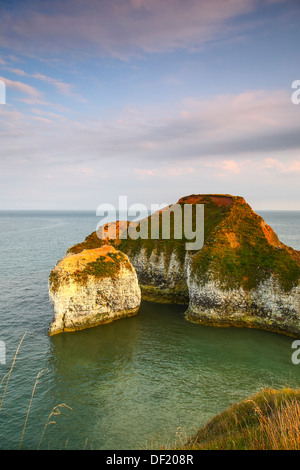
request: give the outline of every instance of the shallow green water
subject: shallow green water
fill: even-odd
[[[160,436],[162,441],[173,439],[179,426],[188,434],[230,404],[245,397],[263,385],[273,386],[300,383],[300,369],[291,364],[291,340],[285,337],[260,331],[241,329],[217,329],[188,323],[183,317],[184,307],[143,303],[139,316],[118,321],[106,326],[67,335],[60,335],[53,338],[49,366],[53,371],[56,382],[55,393],[57,402],[67,399],[76,414],[76,421],[84,424],[75,438],[70,436],[69,446],[81,446],[87,436],[93,448],[135,448],[145,445],[148,440],[156,442]],[[68,418],[60,421],[61,434],[67,437],[72,413],[68,413]]]
[[[0,412],[0,448],[17,448],[19,441],[36,374],[42,369],[46,369],[38,383],[23,443],[23,448],[36,448],[46,420],[53,406],[64,403],[72,408],[55,417],[56,424],[48,426],[42,445],[45,448],[137,449],[159,442],[174,441],[178,426],[188,435],[216,414],[238,400],[245,398],[263,386],[300,386],[300,367],[291,363],[291,338],[254,329],[214,328],[196,325],[184,320],[184,306],[165,305],[143,302],[138,316],[79,332],[48,337],[47,328],[52,316],[52,309],[48,302],[47,281],[49,271],[69,246],[93,230],[97,218],[87,214],[43,214],[34,216],[2,217],[1,234],[1,320],[0,339],[5,341],[7,346],[7,365],[0,365],[0,378],[8,371],[16,347],[23,333],[27,332],[7,390],[3,408]],[[294,215],[288,231],[288,221],[282,216],[282,230],[296,238],[295,219]]]

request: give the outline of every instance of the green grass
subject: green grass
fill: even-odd
[[[126,266],[130,268],[130,265],[126,256],[123,253],[120,252],[116,253],[107,253],[107,255],[98,257],[96,261],[88,263],[84,270],[78,273],[78,276],[83,277],[88,275],[92,275],[96,277],[112,277],[112,278],[116,276],[120,270],[122,264],[126,264]]]
[[[112,279],[116,277],[120,271],[122,265],[130,270],[131,270],[131,265],[127,257],[124,253],[120,252],[115,253],[111,252],[105,256],[101,255],[95,261],[87,263],[87,264],[83,270],[79,270],[71,274],[65,274],[65,278],[72,278],[80,284],[85,284],[89,276],[93,276],[97,278],[104,278],[108,277]],[[49,282],[50,288],[52,292],[56,292],[61,284],[61,274],[54,270],[50,273]]]
[[[259,283],[272,275],[276,277],[284,290],[288,291],[299,283],[300,273],[300,264],[284,246],[276,247],[271,245],[264,235],[261,226],[261,218],[255,214],[247,204],[235,204],[229,214],[211,233],[204,247],[193,257],[192,271],[203,284],[211,277],[218,280],[225,288],[235,288],[241,286],[246,290],[254,289]],[[239,245],[235,248],[231,247],[226,236],[226,234],[233,232]]]
[[[197,252],[193,252],[192,273],[202,284],[212,278],[218,280],[225,289],[237,288],[242,287],[246,290],[250,290],[258,286],[260,282],[272,276],[276,277],[283,290],[288,291],[299,283],[300,273],[300,263],[295,251],[278,243],[279,247],[271,245],[265,236],[261,225],[262,219],[252,211],[251,207],[239,198],[232,198],[232,205],[217,205],[213,200],[211,195],[201,196],[201,203],[205,203],[204,247]],[[186,252],[185,247],[186,239],[175,240],[173,236],[168,240],[163,239],[155,240],[150,239],[151,228],[149,223],[149,239],[145,240],[138,239],[112,240],[111,244],[131,257],[135,256],[144,248],[148,259],[155,249],[157,256],[164,255],[166,274],[172,253],[176,253],[183,270]],[[108,242],[98,239],[96,231],[86,238],[84,242],[69,248],[69,253],[78,253],[84,249],[94,249]],[[237,247],[230,246],[227,235],[233,233],[237,242]],[[171,216],[171,236],[173,232],[174,220]],[[274,241],[278,240],[274,233]]]
[[[286,388],[281,390],[265,389],[250,398],[232,406],[215,417],[182,445],[177,445],[173,448],[189,450],[300,450],[300,390]],[[170,448],[170,446],[163,446],[160,448]]]

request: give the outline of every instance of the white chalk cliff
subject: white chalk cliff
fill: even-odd
[[[49,295],[54,308],[54,318],[50,326],[49,333],[51,335],[67,331],[74,331],[110,322],[116,319],[137,314],[141,300],[141,294],[135,270],[124,253],[118,251],[108,244],[91,250],[85,250],[79,254],[69,255],[60,260],[50,275],[49,284]]]
[[[66,258],[58,263],[50,277],[50,297],[54,305],[55,317],[50,332],[68,331],[98,324],[137,312],[140,300],[140,285],[143,299],[158,302],[166,302],[187,304],[186,318],[193,322],[218,326],[245,326],[265,329],[300,337],[300,252],[283,244],[272,229],[251,208],[242,197],[227,195],[191,195],[180,199],[177,204],[204,204],[205,223],[204,228],[205,239],[203,248],[197,251],[186,251],[184,239],[132,239],[122,236],[128,225],[127,221],[118,221],[101,227],[108,236],[104,241],[97,231],[86,237],[85,241],[69,248]],[[71,275],[67,274],[69,264],[74,256],[85,256],[100,249],[111,250],[110,269],[105,270],[105,263],[93,271],[89,262]],[[124,255],[124,270],[116,277],[118,261],[113,248],[120,258]]]

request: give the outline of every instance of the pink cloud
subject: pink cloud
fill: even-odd
[[[71,94],[71,85],[62,81],[63,80],[54,79],[52,78],[39,73],[37,73],[30,76],[33,78],[35,78],[43,81],[54,86],[58,91],[64,94]]]
[[[257,158],[253,158],[238,160],[215,160],[212,162],[206,162],[205,166],[209,168],[214,168],[221,175],[233,176],[238,174],[243,175],[257,173],[261,174],[266,173],[270,174],[270,170],[278,173],[287,174],[289,173],[300,172],[300,159],[290,158],[277,158],[269,157],[262,159]]]
[[[291,159],[287,161],[281,161],[277,159],[269,157],[269,158],[264,159],[264,160],[261,166],[264,168],[275,170],[282,173],[287,173],[300,172],[300,158],[298,159]]]
[[[231,173],[236,174],[240,173],[240,166],[236,161],[232,160],[229,160],[222,162],[222,165],[223,169]]]
[[[4,69],[10,72],[20,76],[24,76],[40,80],[53,86],[60,92],[64,94],[70,95],[72,90],[72,86],[69,84],[60,79],[56,79],[45,75],[40,73],[30,74],[21,69],[17,69],[5,66]]]
[[[41,121],[39,122],[50,124],[48,123],[52,124],[54,122],[50,120],[45,118],[34,116],[32,116],[32,119],[37,121]]]
[[[190,167],[185,167],[187,168],[175,166],[171,165],[173,166],[168,166],[162,169],[163,168],[147,169],[143,169],[135,168],[134,171],[136,174],[142,177],[151,177],[155,176],[156,178],[175,177],[179,177],[194,172],[194,168]]]
[[[137,175],[144,177],[145,176],[155,176],[155,172],[152,170],[147,169],[143,169],[135,168],[134,171]]]
[[[0,77],[0,79],[4,81],[5,82],[7,87],[13,89],[18,92],[27,94],[28,95],[34,98],[38,98],[41,97],[41,92],[32,86],[24,83],[23,82],[15,81],[2,77]]]

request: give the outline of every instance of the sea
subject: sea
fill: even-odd
[[[294,365],[291,360],[293,339],[283,335],[247,328],[216,328],[196,325],[183,319],[186,306],[151,303],[143,301],[138,315],[86,330],[48,337],[47,330],[54,313],[48,295],[48,279],[50,271],[70,246],[81,241],[95,229],[99,220],[93,211],[0,211],[0,449],[104,449],[108,450],[145,449],[179,445],[214,416],[234,403],[247,397],[264,387],[300,387],[300,365]],[[300,211],[259,211],[260,215],[269,223],[285,244],[300,250]]]

